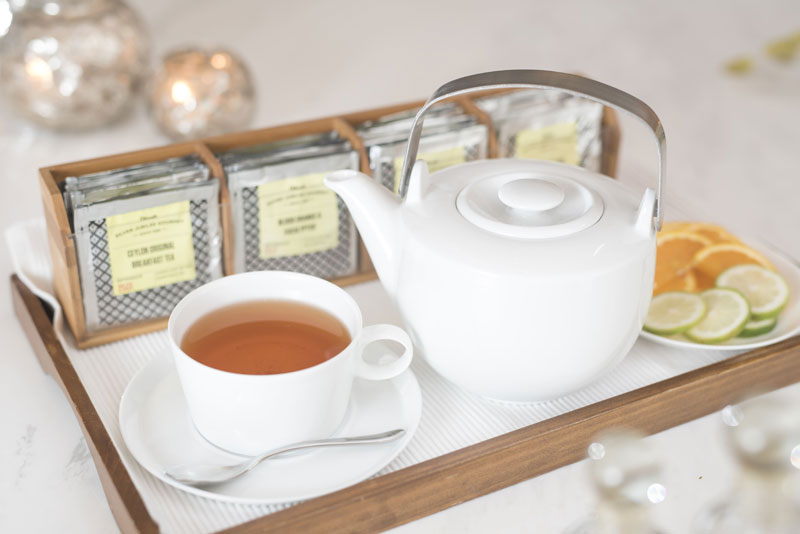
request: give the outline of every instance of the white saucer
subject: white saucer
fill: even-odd
[[[683,336],[679,335],[666,337],[642,331],[641,336],[656,343],[683,348],[689,348],[711,350],[748,350],[776,343],[800,333],[800,267],[781,253],[776,251],[771,247],[755,240],[748,240],[747,244],[760,252],[771,261],[778,273],[782,275],[788,283],[790,291],[789,301],[778,317],[777,325],[772,331],[762,335],[750,338],[734,338],[718,344],[701,344],[693,342]]]
[[[406,428],[406,435],[391,443],[313,449],[267,460],[248,473],[229,482],[202,489],[184,485],[166,476],[163,471],[169,466],[182,463],[232,463],[241,461],[241,457],[219,450],[202,438],[192,424],[172,359],[167,356],[156,356],[130,382],[121,398],[119,416],[122,436],[133,457],[151,474],[168,484],[185,491],[219,501],[253,504],[272,504],[309,499],[353,485],[368,478],[383,468],[403,450],[411,439],[420,421],[422,400],[418,382],[410,369],[391,380],[379,381],[355,380],[348,413],[335,435],[350,436],[370,434],[397,428]]]

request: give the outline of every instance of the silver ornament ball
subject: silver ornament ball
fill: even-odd
[[[206,51],[199,49],[187,49],[168,53],[152,78],[149,93],[150,113],[160,129],[174,140],[186,140],[226,133],[244,128],[252,121],[255,105],[255,93],[251,76],[245,64],[231,52],[223,50]]]
[[[9,24],[0,55],[0,83],[4,96],[14,110],[47,127],[61,129],[87,129],[101,126],[120,117],[129,110],[147,67],[149,47],[146,31],[136,14],[123,2],[115,0],[33,0],[17,11],[5,13],[4,18]]]

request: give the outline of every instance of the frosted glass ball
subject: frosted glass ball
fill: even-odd
[[[615,429],[598,436],[588,449],[588,456],[592,460],[589,465],[591,477],[597,491],[607,499],[622,504],[642,504],[648,502],[655,504],[661,503],[666,498],[666,489],[661,482],[661,465],[656,451],[640,432],[626,429]]]
[[[734,406],[727,406],[722,413],[723,422],[727,425],[729,442],[742,463],[761,469],[782,471],[800,466],[800,462],[797,458],[800,454],[800,407],[795,399],[781,391],[774,394],[752,398]]]

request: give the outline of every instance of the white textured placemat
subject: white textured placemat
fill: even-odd
[[[411,365],[422,387],[423,411],[419,429],[406,450],[380,473],[388,473],[511,431],[715,362],[735,354],[701,349],[688,351],[665,347],[640,339],[622,364],[588,388],[556,400],[528,405],[506,405],[487,401],[463,391],[441,378],[420,358]],[[168,350],[166,331],[148,334],[85,350],[76,348],[57,311],[56,323],[65,349],[142,496],[147,509],[164,532],[197,534],[219,530],[277,511],[287,506],[225,504],[184,493],[167,485],[150,475],[135,462],[122,441],[117,416],[120,398],[128,382],[154,355]],[[8,228],[6,235],[15,271],[36,294],[54,304],[51,269],[43,221],[30,221]],[[378,322],[400,323],[399,318],[377,281],[348,288],[363,310],[366,324]]]

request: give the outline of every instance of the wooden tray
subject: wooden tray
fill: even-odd
[[[648,433],[655,433],[706,415],[740,399],[749,391],[767,392],[800,381],[800,335],[777,344],[751,351],[520,429],[297,505],[222,531],[227,534],[278,532],[326,533],[331,532],[371,533],[389,529],[539,475],[584,458],[587,446],[598,432],[617,426],[633,427]],[[148,534],[162,532],[146,508],[110,437],[55,332],[49,310],[15,275],[11,279],[14,309],[43,368],[62,388],[74,410],[93,458],[111,509],[122,532]]]

